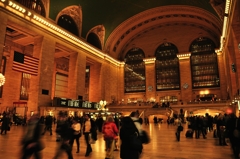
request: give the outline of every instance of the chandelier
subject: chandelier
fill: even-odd
[[[3,74],[1,72],[0,75],[0,86],[4,85],[5,81],[5,78]]]

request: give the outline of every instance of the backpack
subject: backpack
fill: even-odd
[[[114,138],[116,135],[114,132],[113,128],[111,123],[105,123],[103,127],[104,137],[104,139],[114,139]]]

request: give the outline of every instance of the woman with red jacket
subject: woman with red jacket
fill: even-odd
[[[112,116],[108,116],[106,121],[103,125],[102,130],[103,136],[104,134],[104,139],[106,143],[106,158],[104,159],[108,159],[112,158],[112,154],[114,147],[115,140],[114,140],[118,134],[119,132],[119,131],[116,125]]]

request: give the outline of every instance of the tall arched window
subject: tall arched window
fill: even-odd
[[[215,52],[215,45],[213,41],[207,38],[201,37],[195,40],[194,40],[190,46],[191,58],[191,63],[192,83],[192,87],[195,88],[215,87],[219,87],[220,86],[218,68],[218,64],[217,55]]]
[[[143,50],[142,50],[139,48],[134,48],[130,50],[129,50],[126,55],[125,58],[124,75],[125,89],[125,93],[138,92],[145,92],[146,88],[145,69],[145,64],[143,60],[143,59],[145,56]]]
[[[43,16],[46,17],[46,12],[43,4],[41,0],[16,0],[16,1],[24,6],[25,6],[30,9]]]
[[[95,33],[90,33],[87,38],[87,42],[100,49],[101,51],[102,49],[101,43],[98,37]]]
[[[155,65],[156,79],[156,89],[157,91],[166,90],[176,90],[180,89],[180,85],[179,66],[179,61],[176,54],[178,53],[178,49],[177,48],[174,44],[169,43],[165,43],[163,44],[162,44],[157,48],[155,53],[156,59]]]
[[[75,22],[72,18],[71,16],[67,15],[63,15],[59,17],[57,24],[63,28],[67,30],[77,36],[79,36],[78,28]]]

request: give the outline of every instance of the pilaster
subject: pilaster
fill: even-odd
[[[191,71],[190,59],[189,57],[184,59],[179,59],[180,82],[181,90],[180,99],[178,99],[183,101],[183,103],[184,103],[195,98],[195,96],[193,92],[192,93],[192,88]],[[184,83],[186,87],[183,87]]]
[[[145,64],[145,74],[146,78],[145,76],[146,80],[146,98],[149,102],[150,99],[155,99],[156,93],[156,89],[155,74],[155,63],[153,62],[154,63]]]
[[[84,96],[85,86],[85,82],[86,64],[86,57],[84,53],[78,52],[79,53],[74,53],[70,55],[69,68],[69,75],[68,80],[69,78],[68,85],[68,97],[72,99],[78,99],[78,96]]]
[[[38,76],[31,76],[30,90],[28,104],[28,114],[29,112],[38,110],[39,105],[40,106],[50,106],[52,102],[51,96],[52,90],[52,77],[54,66],[54,61],[55,45],[55,41],[53,38],[41,37],[37,37],[39,38],[35,38],[34,45],[34,49],[33,54],[34,52],[34,57],[40,58],[39,63]]]

